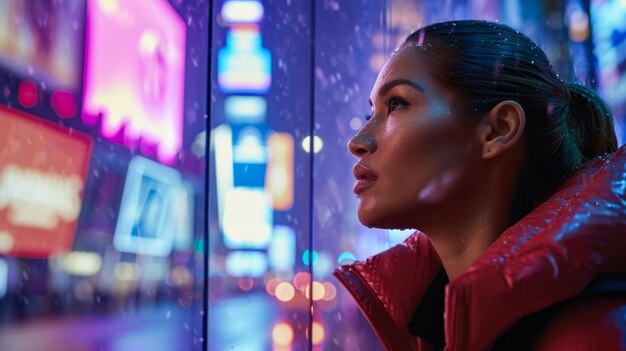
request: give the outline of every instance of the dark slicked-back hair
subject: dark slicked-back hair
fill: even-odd
[[[478,121],[500,102],[513,99],[522,106],[526,116],[524,136],[525,153],[512,210],[511,221],[516,221],[554,193],[566,180],[591,158],[617,150],[617,144],[612,117],[605,102],[590,88],[576,83],[566,84],[555,72],[545,53],[527,36],[503,24],[472,20],[461,20],[434,24],[424,27],[408,36],[403,45],[415,46],[423,64],[436,81],[455,92],[460,98],[458,116],[469,123]]]

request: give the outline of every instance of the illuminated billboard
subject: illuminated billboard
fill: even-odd
[[[222,19],[227,23],[235,24],[236,23],[258,23],[262,19],[264,12],[263,6],[260,2],[251,0],[229,0],[224,2],[221,13]]]
[[[0,107],[0,253],[13,256],[30,257],[50,257],[56,254],[70,250],[73,240],[80,211],[92,144],[91,139],[87,136],[13,109]]]
[[[178,197],[182,186],[179,171],[137,155],[130,161],[114,238],[114,246],[118,251],[129,252],[161,257],[168,256],[171,252],[173,247],[178,224],[177,212],[174,206],[179,205]]]
[[[31,79],[46,83],[47,87],[77,89],[80,77],[80,71],[76,69],[82,60],[82,46],[83,1],[79,0],[53,1],[2,0],[0,4],[0,65]]]
[[[107,0],[89,0],[88,5],[85,56],[83,121],[88,125],[97,125],[99,115],[102,135],[131,147],[141,143],[142,149],[155,148],[158,161],[169,164],[174,163],[182,145],[182,132],[185,62],[185,48],[186,32],[185,23],[166,0],[139,0],[129,1]]]
[[[271,83],[271,55],[268,49],[262,47],[261,35],[258,26],[254,25],[233,25],[227,35],[226,43],[226,47],[220,49],[218,53],[217,70],[218,68],[218,83],[221,90],[226,93],[243,93],[262,94],[269,91]]]

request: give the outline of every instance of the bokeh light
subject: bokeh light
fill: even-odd
[[[343,265],[350,264],[356,261],[356,258],[354,254],[350,252],[347,251],[340,253],[337,260],[338,264]]]
[[[317,261],[318,257],[318,254],[314,249],[311,253],[308,249],[306,250],[305,250],[302,256],[302,260],[305,265],[310,265],[310,260],[311,260],[313,265],[315,265]]]
[[[24,107],[29,108],[34,106],[37,104],[38,96],[38,89],[36,85],[33,81],[29,80],[23,80],[20,84],[18,90],[18,96],[17,94],[18,102]]]
[[[274,296],[275,296],[277,287],[280,282],[280,280],[276,278],[270,278],[265,285],[266,290],[269,295]]]
[[[313,139],[313,152],[316,153],[320,152],[322,149],[324,144],[322,139],[318,136],[314,136]],[[310,153],[310,148],[311,140],[309,136],[307,136],[302,140],[302,144],[301,144],[305,152]]]
[[[238,284],[241,290],[246,291],[247,291],[251,290],[254,286],[254,281],[252,278],[248,277],[243,277],[238,279]]]
[[[323,284],[324,290],[324,296],[321,298],[326,301],[330,301],[333,300],[336,296],[337,292],[336,288],[333,283],[328,282],[324,282]]]
[[[325,289],[324,285],[320,282],[314,280],[312,288],[313,297],[313,301],[318,301],[322,299],[325,295]],[[310,287],[308,284],[304,292],[304,293],[307,298],[309,298],[310,294]]]
[[[310,275],[308,272],[299,272],[294,276],[293,281],[295,288],[304,293],[306,289],[307,290],[311,280]]]
[[[288,282],[280,282],[276,287],[275,291],[275,295],[277,299],[283,302],[287,302],[293,299],[295,295],[295,290],[293,286]]]
[[[287,346],[291,344],[293,340],[294,336],[293,329],[289,324],[285,323],[277,323],[272,330],[272,337],[273,343],[279,346]]]
[[[317,345],[321,343],[324,339],[325,334],[325,330],[323,326],[318,322],[313,322],[312,325],[312,334],[311,336],[313,345]],[[308,338],[309,331],[308,327],[306,331],[307,336]]]

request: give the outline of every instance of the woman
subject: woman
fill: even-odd
[[[359,159],[354,168],[359,220],[367,227],[413,229],[419,230],[400,245],[364,261],[338,269],[335,274],[352,294],[387,350],[465,350],[562,349],[601,350],[626,349],[625,295],[626,251],[626,149],[618,149],[609,109],[595,93],[581,85],[564,83],[555,73],[545,54],[527,37],[504,25],[482,21],[457,21],[430,25],[414,32],[386,62],[375,83],[371,95],[372,115],[347,147]]]

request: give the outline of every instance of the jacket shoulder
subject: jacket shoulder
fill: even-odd
[[[571,302],[562,308],[552,317],[539,337],[534,349],[539,351],[550,350],[626,350],[626,292],[615,293],[584,297]]]

